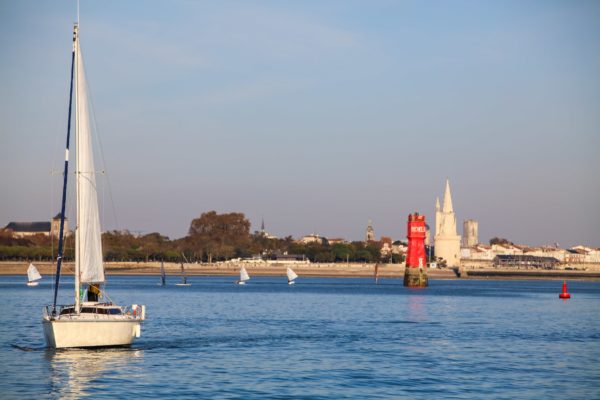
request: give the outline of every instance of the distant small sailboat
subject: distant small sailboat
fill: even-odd
[[[166,274],[164,266],[164,262],[161,262],[160,272],[161,274],[161,283],[158,285],[162,286],[166,286]]]
[[[36,267],[31,263],[30,263],[28,268],[27,271],[28,279],[27,286],[37,286],[40,282],[36,282],[42,278],[42,277]]]
[[[187,282],[187,278],[185,274],[184,264],[182,262],[181,264],[181,276],[182,280],[181,282],[176,284],[176,286],[192,286],[190,285],[192,284]]]
[[[240,271],[240,277],[238,281],[235,282],[240,285],[245,285],[246,283],[250,278],[245,268],[246,267],[242,267]]]
[[[295,279],[299,278],[298,277],[298,276],[292,269],[288,267],[286,272],[287,274],[288,281],[288,285],[294,285],[295,283]]]

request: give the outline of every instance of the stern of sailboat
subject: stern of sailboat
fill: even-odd
[[[145,318],[145,305],[133,305],[129,307],[122,307],[107,303],[97,303],[83,302],[79,314],[75,310],[75,305],[57,306],[55,311],[51,305],[44,308],[43,323],[44,336],[48,347],[54,348],[124,346],[131,345],[135,338],[141,337],[141,324]]]

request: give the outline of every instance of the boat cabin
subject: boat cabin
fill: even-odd
[[[80,314],[89,314],[112,315],[122,315],[123,313],[121,307],[113,305],[110,303],[101,303],[87,304],[84,302],[81,307]],[[75,311],[74,306],[69,306],[64,308],[60,311],[60,315],[69,315],[76,314]]]

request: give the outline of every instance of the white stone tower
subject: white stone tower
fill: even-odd
[[[369,220],[367,229],[366,230],[366,237],[365,242],[375,241],[375,235],[374,230],[372,226],[372,222],[373,221]]]
[[[446,182],[443,205],[443,208],[440,209],[439,197],[436,201],[436,230],[434,239],[435,251],[435,257],[444,259],[449,267],[460,266],[460,251],[461,237],[457,234],[456,223],[456,217],[453,208],[449,183],[448,179]]]
[[[470,247],[475,246],[479,243],[478,238],[478,221],[472,219],[468,219],[463,222],[463,247]]]

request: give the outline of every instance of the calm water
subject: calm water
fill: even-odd
[[[407,290],[399,280],[386,280],[375,286],[370,279],[299,279],[297,286],[289,287],[282,278],[255,278],[245,287],[231,284],[234,278],[190,278],[192,287],[157,287],[158,277],[110,277],[109,294],[121,304],[146,303],[149,313],[140,338],[131,348],[115,350],[81,350],[51,351],[44,348],[41,324],[41,306],[51,299],[50,278],[37,288],[26,288],[23,277],[0,277],[0,398],[132,398],[143,397],[214,398],[411,398],[600,399],[600,282],[570,282],[571,301],[558,300],[561,281],[433,281],[427,290]],[[72,281],[66,278],[62,302],[69,302]]]

